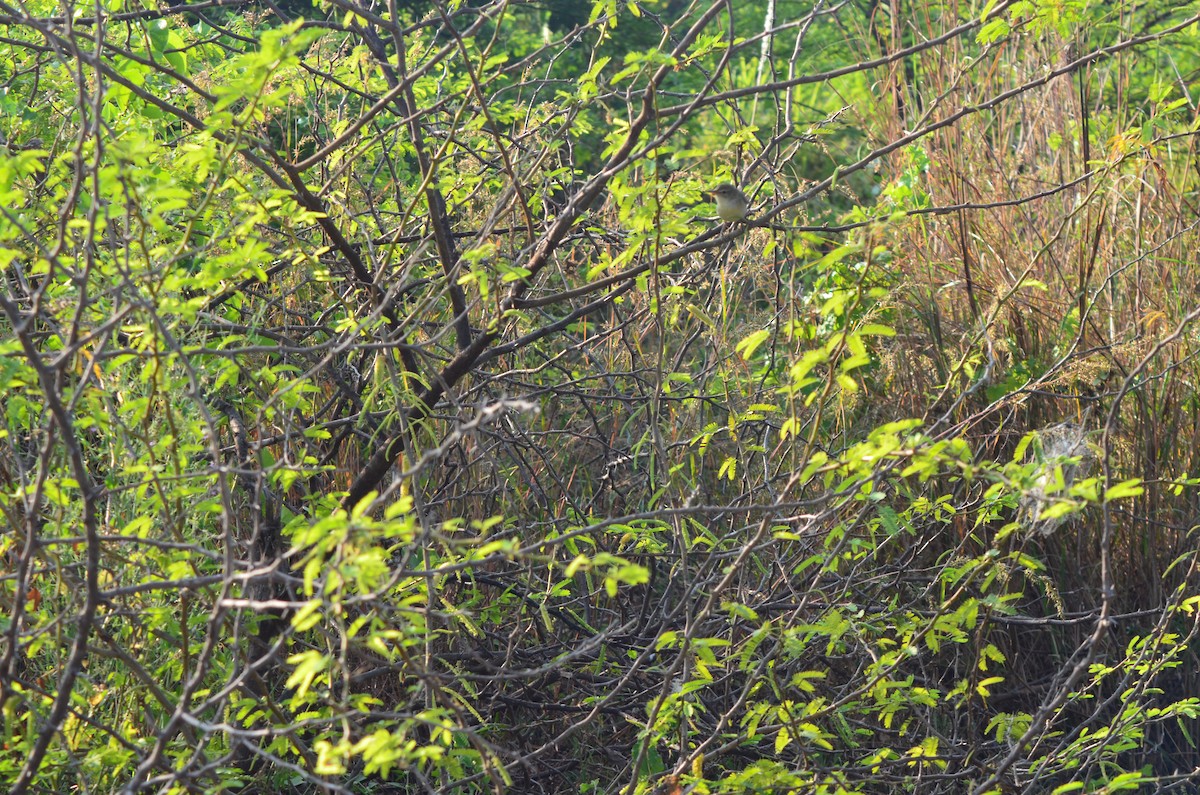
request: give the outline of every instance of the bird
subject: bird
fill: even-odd
[[[722,183],[711,192],[715,199],[717,216],[723,221],[732,223],[746,219],[749,208],[749,202],[745,194],[734,185],[730,183]]]

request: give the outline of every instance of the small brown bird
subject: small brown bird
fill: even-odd
[[[744,193],[731,183],[722,183],[712,191],[715,201],[717,215],[723,221],[732,223],[746,219],[749,208],[749,202]]]

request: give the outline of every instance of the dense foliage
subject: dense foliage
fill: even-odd
[[[13,792],[1042,793],[1193,790],[1197,785],[1200,459],[1197,108],[1200,10],[1194,3],[1063,0],[393,1],[226,0],[70,3],[0,1],[0,601],[0,779]],[[731,180],[751,197],[749,222],[719,223],[707,191]]]

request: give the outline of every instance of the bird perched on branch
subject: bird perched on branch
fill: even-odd
[[[731,183],[722,183],[712,191],[715,201],[717,215],[723,221],[732,223],[746,219],[749,208],[749,202],[745,194]]]

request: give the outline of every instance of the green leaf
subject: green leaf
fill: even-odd
[[[1105,502],[1126,498],[1140,496],[1145,492],[1143,481],[1139,478],[1133,478],[1114,485],[1106,489],[1104,496]]]
[[[765,329],[754,332],[746,337],[734,347],[741,354],[743,359],[748,361],[754,353],[766,340],[770,338],[770,332]]]

